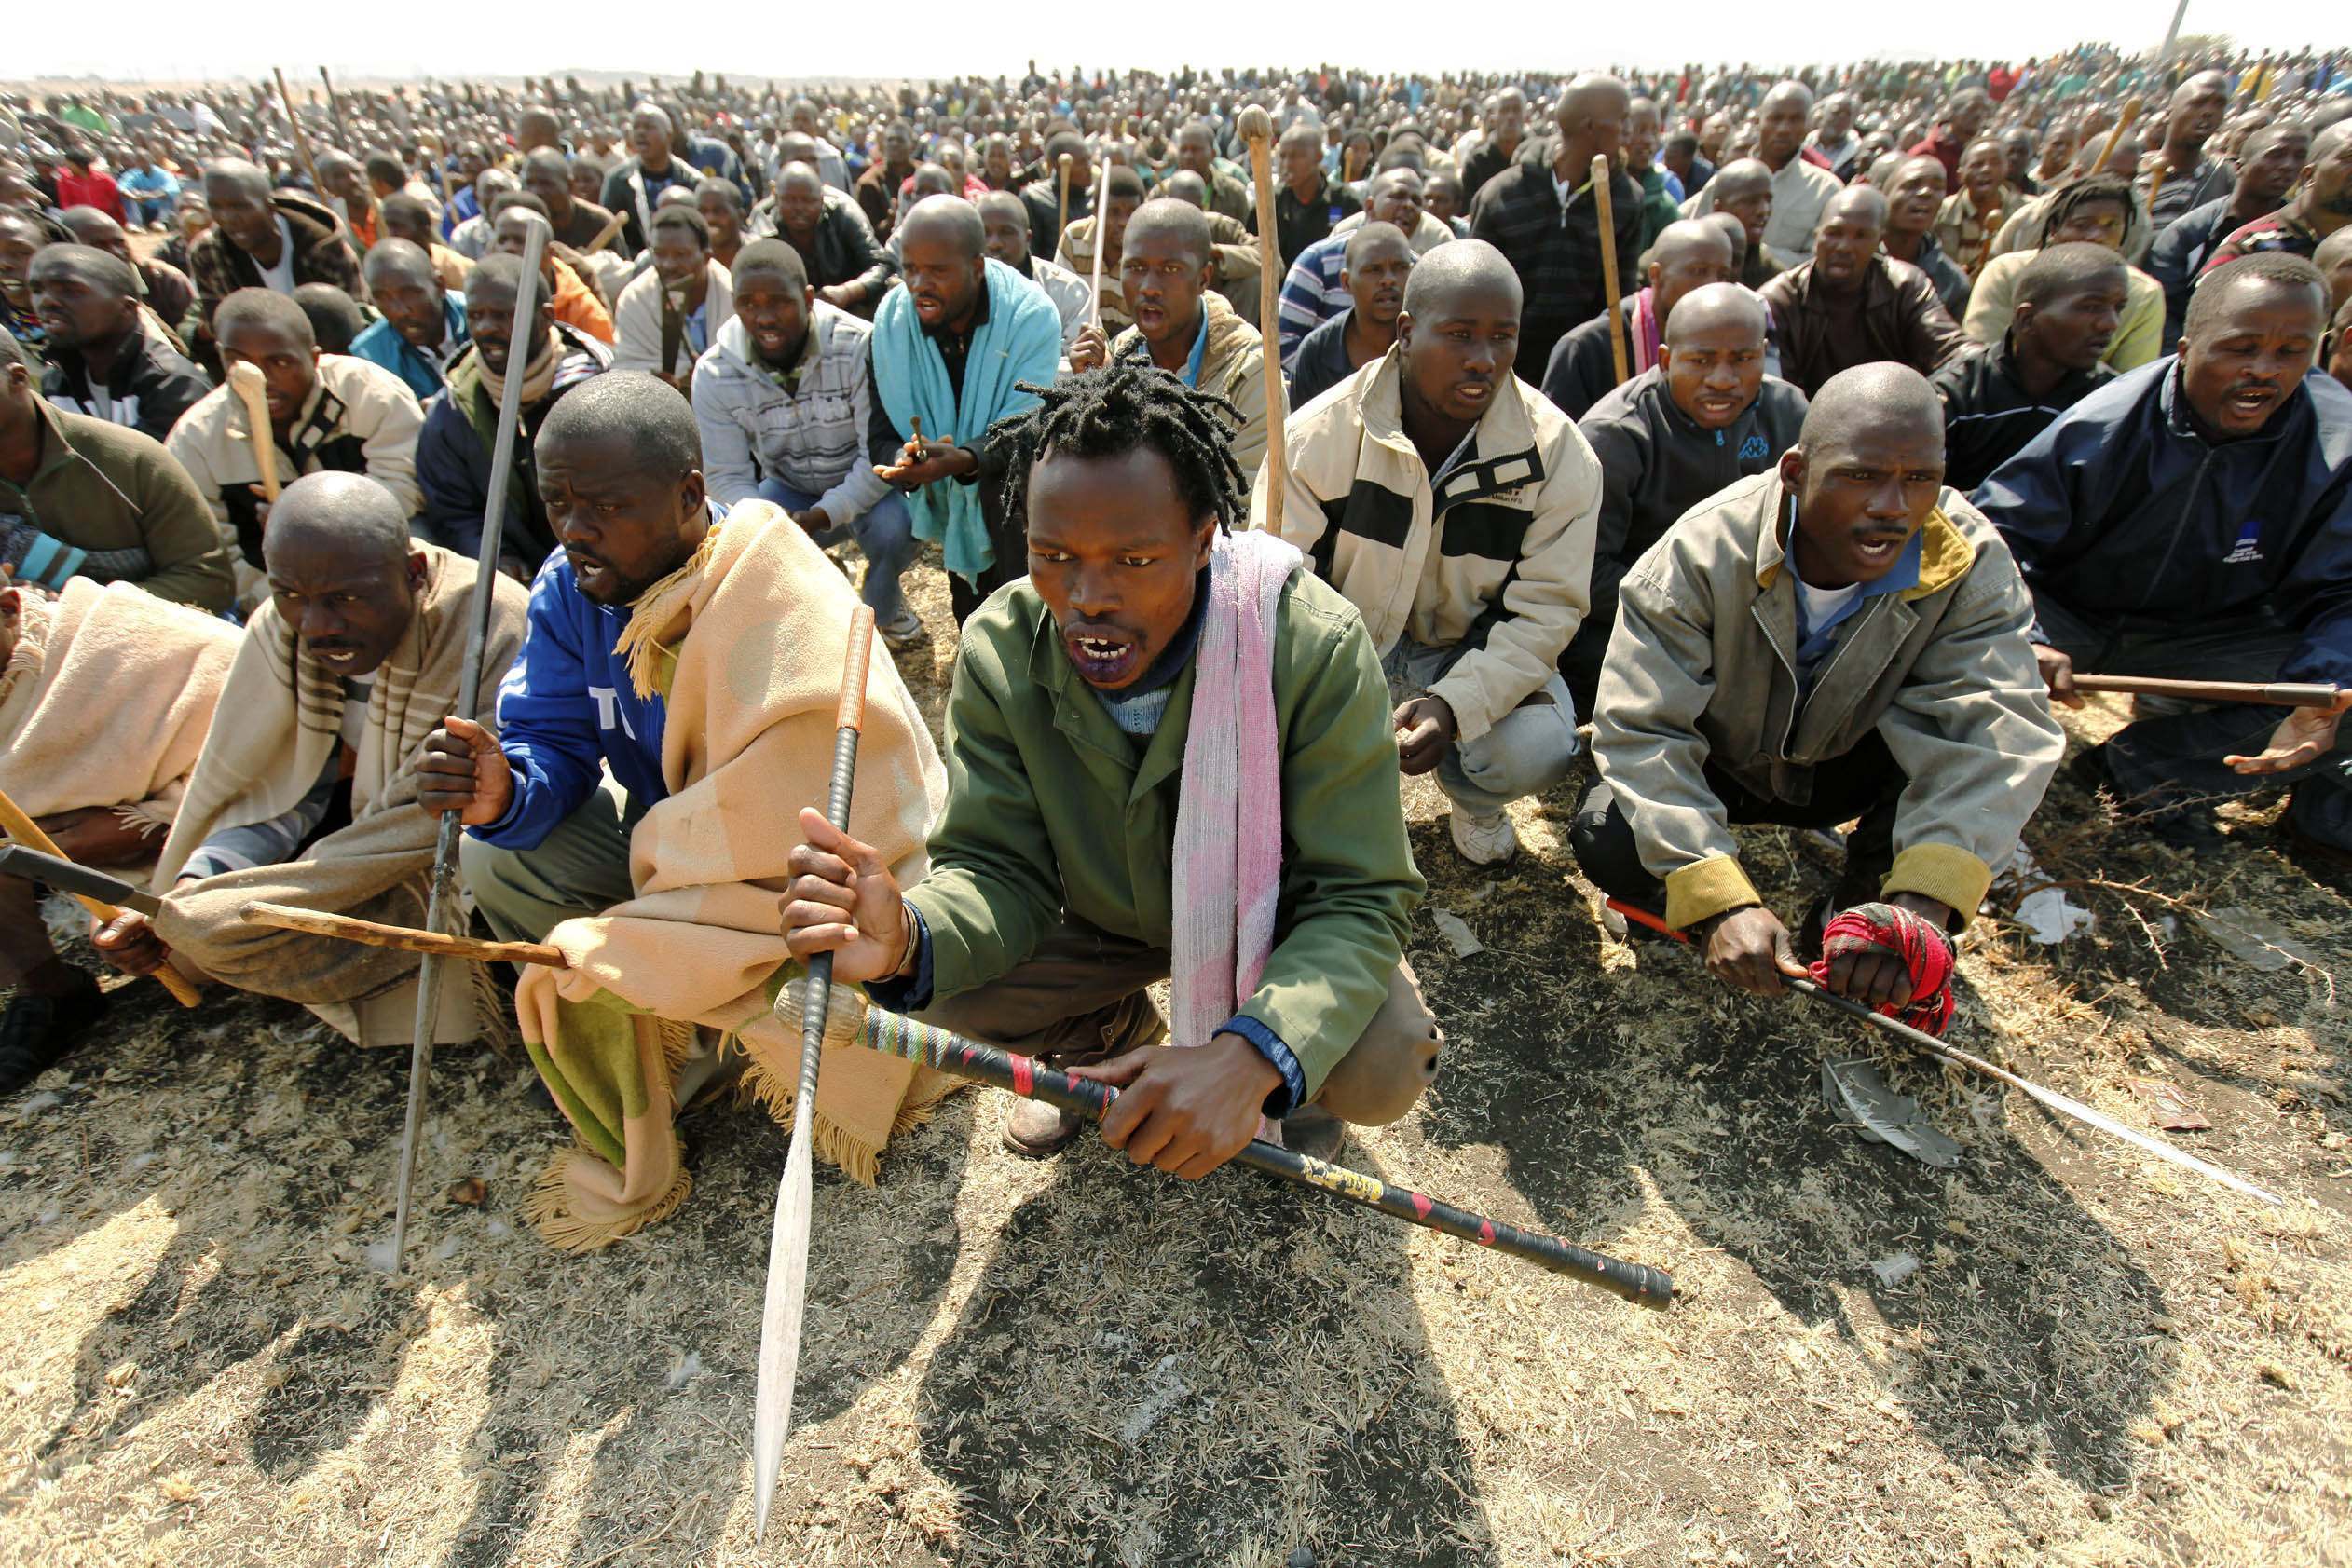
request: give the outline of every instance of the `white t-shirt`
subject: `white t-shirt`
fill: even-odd
[[[1858,582],[1834,589],[1814,587],[1798,577],[1795,580],[1802,615],[1802,632],[1809,634],[1812,630],[1821,627],[1860,593],[1862,585]]]
[[[280,239],[280,259],[274,266],[262,266],[256,258],[255,266],[261,270],[263,285],[274,292],[291,295],[296,286],[294,274],[294,242],[286,217],[281,213],[276,217]]]

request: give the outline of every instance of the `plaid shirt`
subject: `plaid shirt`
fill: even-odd
[[[1487,182],[1471,207],[1471,237],[1490,241],[1512,263],[1525,294],[1517,362],[1533,368],[1546,363],[1553,344],[1571,328],[1602,313],[1606,301],[1598,213],[1589,184],[1573,190],[1564,211],[1550,163],[1522,160]],[[1642,286],[1637,266],[1643,220],[1641,187],[1620,170],[1613,170],[1610,190],[1620,295]]]

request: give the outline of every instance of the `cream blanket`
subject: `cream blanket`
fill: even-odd
[[[19,640],[0,678],[0,791],[34,818],[94,807],[117,807],[132,823],[157,830],[170,825],[201,748],[238,646],[239,633],[228,622],[121,582],[106,586],[75,577],[55,599],[21,585]]]
[[[374,676],[363,730],[351,764],[351,822],[310,844],[297,861],[230,872],[173,887],[180,867],[216,832],[279,817],[307,795],[336,753],[346,693],[339,676],[301,651],[295,633],[267,602],[250,620],[222,693],[218,712],[157,866],[153,886],[165,903],[154,924],[162,939],[202,974],[245,989],[314,1005],[352,1002],[379,994],[411,978],[417,956],[248,923],[239,914],[246,901],[260,899],[407,926],[422,925],[438,823],[418,806],[417,764],[422,741],[455,709],[471,619],[476,563],[436,546],[419,545],[427,556],[426,579],[411,626]],[[522,586],[499,575],[481,675],[482,691],[492,696],[523,641],[527,598]]]
[[[827,799],[839,689],[855,594],[820,550],[774,505],[749,500],[734,505],[688,565],[641,597],[621,643],[641,692],[660,691],[667,704],[661,769],[670,793],[635,826],[629,852],[634,897],[599,916],[565,921],[548,935],[572,967],[525,969],[516,1004],[525,1043],[581,1139],[543,1177],[533,1215],[551,1242],[574,1250],[600,1246],[670,1213],[690,1191],[672,1125],[674,1069],[702,1025],[746,1053],[748,1086],[778,1117],[786,1117],[799,1075],[800,1039],[771,1012],[775,992],[801,966],[789,961],[780,917],[800,808]],[[878,849],[908,885],[924,872],[926,834],[945,801],[945,775],[931,737],[886,650],[876,642],[869,671],[850,833]],[[814,1118],[816,1151],[867,1182],[892,1131],[914,1124],[950,1084],[937,1074],[864,1049],[827,1049]]]

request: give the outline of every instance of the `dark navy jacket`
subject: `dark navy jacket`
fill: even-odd
[[[2004,537],[2038,602],[2048,596],[2090,620],[2194,624],[2271,617],[2302,633],[2302,643],[2278,674],[2282,680],[2352,684],[2352,392],[2324,375],[2311,373],[2259,433],[2229,443],[2209,443],[2196,429],[2180,384],[2176,359],[2167,358],[2119,377],[2076,403],[1991,474],[1972,498]]]

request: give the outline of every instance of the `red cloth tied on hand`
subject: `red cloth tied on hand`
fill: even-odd
[[[1809,967],[1815,981],[1827,987],[1831,961],[1841,956],[1885,955],[1902,962],[1909,978],[1911,1000],[1907,1005],[1882,1004],[1876,1011],[1941,1039],[1953,1015],[1955,1003],[1949,985],[1956,963],[1953,950],[1944,933],[1910,910],[1883,902],[1870,902],[1837,914],[1824,929],[1822,957]]]

